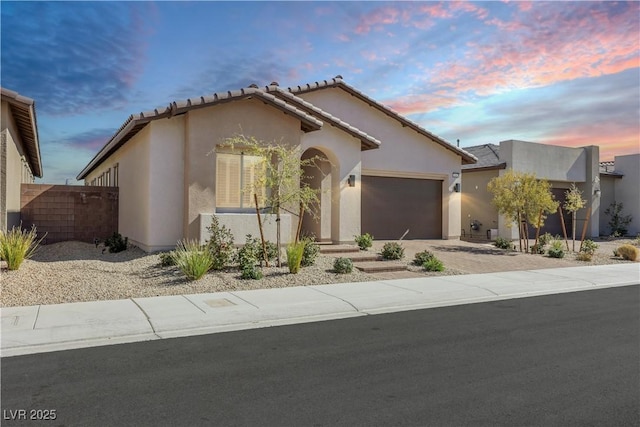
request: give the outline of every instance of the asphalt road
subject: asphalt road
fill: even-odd
[[[1,359],[2,425],[124,426],[167,425],[325,426],[394,425],[419,426],[509,425],[572,426],[640,426],[640,286],[617,288],[416,311],[290,326],[6,358]],[[55,410],[54,422],[14,420],[25,410],[25,417],[43,417]]]

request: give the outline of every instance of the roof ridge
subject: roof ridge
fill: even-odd
[[[365,140],[369,142],[368,148],[376,148],[381,145],[381,141],[358,128],[348,123],[326,111],[299,97],[288,91],[281,88],[277,85],[267,85],[264,90],[270,93],[272,92],[279,96],[283,97],[311,111],[332,122],[336,125],[354,136],[356,136],[364,142]]]
[[[286,89],[295,94],[314,91],[330,87],[340,87],[382,112],[395,119],[419,133],[432,139],[445,148],[456,153],[461,156],[464,164],[472,164],[477,162],[478,160],[475,156],[456,146],[427,130],[423,127],[398,113],[391,108],[377,101],[345,82],[340,74],[335,77],[321,82],[308,83],[303,86],[299,85],[295,88],[290,87]]]

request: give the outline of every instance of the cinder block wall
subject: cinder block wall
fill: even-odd
[[[39,237],[47,233],[42,243],[47,244],[64,241],[74,240],[86,242],[93,242],[95,238],[103,240],[118,230],[118,187],[99,187],[32,184],[21,184],[21,219],[23,228],[31,229],[32,224],[36,226]]]

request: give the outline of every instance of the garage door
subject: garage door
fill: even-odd
[[[369,233],[379,240],[387,240],[398,239],[409,229],[406,239],[442,239],[442,181],[434,180],[368,176],[362,176],[362,191],[361,201],[362,205],[361,222],[362,233]]]

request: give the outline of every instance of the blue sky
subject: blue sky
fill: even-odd
[[[17,2],[1,1],[1,85],[35,99],[44,167],[43,182],[58,183],[72,180],[131,114],[167,105],[171,101],[275,81],[282,86],[292,86],[342,75],[346,82],[454,144],[460,138],[461,147],[516,139],[567,146],[599,145],[602,160],[640,151],[640,2]]]

